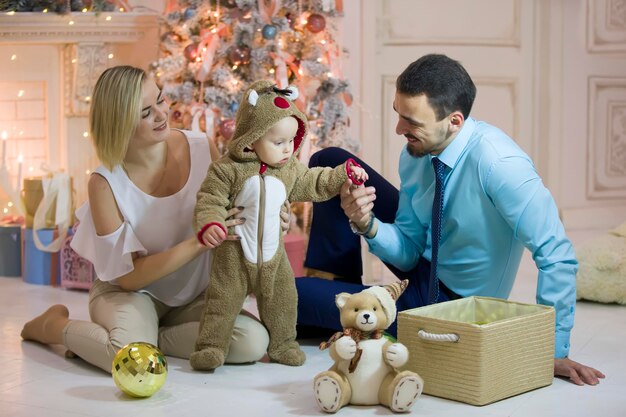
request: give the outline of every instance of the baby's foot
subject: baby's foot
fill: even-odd
[[[69,312],[66,306],[59,304],[52,306],[43,313],[25,324],[21,333],[21,337],[25,340],[31,340],[46,344],[55,344],[62,343],[62,334],[58,334],[57,330],[61,327],[62,321],[66,322],[69,316]],[[59,324],[58,326],[54,324]]]
[[[202,370],[207,371],[212,370],[224,364],[225,360],[225,354],[220,350],[216,348],[208,347],[201,350],[192,353],[190,357],[190,363],[193,369],[198,370]]]
[[[306,355],[300,348],[298,344],[294,342],[285,349],[277,349],[267,353],[271,360],[278,363],[291,366],[299,366],[303,365],[306,359]]]

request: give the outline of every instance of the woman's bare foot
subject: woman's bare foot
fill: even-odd
[[[69,312],[66,306],[58,304],[51,307],[43,313],[25,324],[21,333],[21,337],[25,340],[31,340],[46,344],[63,344],[63,330],[69,320]]]

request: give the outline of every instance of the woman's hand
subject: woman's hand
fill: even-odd
[[[247,220],[244,218],[235,217],[244,211],[244,207],[238,206],[239,207],[234,207],[227,211],[227,214],[225,224],[228,229],[235,226],[244,224]],[[229,234],[226,238],[226,240],[239,240],[242,238],[238,235],[234,234]]]
[[[290,203],[287,199],[281,208],[280,217],[280,224],[283,236],[287,234],[290,228],[291,222],[291,210]]]

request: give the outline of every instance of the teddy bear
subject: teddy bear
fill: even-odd
[[[579,269],[577,273],[577,298],[605,303],[617,303],[626,305],[626,222],[606,234],[593,239],[576,250],[579,263]]]
[[[347,404],[360,405],[374,405],[381,404],[389,408],[394,412],[408,412],[423,391],[423,379],[417,374],[408,370],[398,371],[408,360],[408,350],[403,344],[391,341],[382,334],[395,321],[397,312],[395,302],[408,285],[408,279],[385,286],[372,286],[356,294],[342,293],[336,295],[336,304],[340,311],[341,324],[344,330],[333,335],[328,341],[321,344],[320,349],[328,348],[334,364],[329,370],[319,373],[314,379],[314,394],[320,408],[327,413],[334,413]]]

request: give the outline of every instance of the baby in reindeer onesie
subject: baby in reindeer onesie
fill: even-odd
[[[284,201],[325,201],[337,195],[343,183],[349,178],[358,186],[368,178],[365,172],[352,158],[336,168],[308,168],[297,160],[297,156],[308,130],[306,116],[292,103],[297,97],[297,91],[293,86],[283,90],[276,88],[271,81],[259,81],[252,84],[244,94],[236,118],[236,129],[226,155],[212,164],[197,196],[194,223],[198,238],[204,245],[216,249],[195,351],[190,358],[191,367],[200,370],[215,369],[223,364],[228,351],[235,320],[249,292],[256,295],[260,316],[270,335],[268,354],[272,361],[293,366],[301,366],[306,359],[296,340],[297,296],[293,274],[284,247],[280,224],[280,211]],[[234,228],[241,240],[226,240],[225,218],[228,209],[237,206],[245,207],[240,216],[246,222]]]

